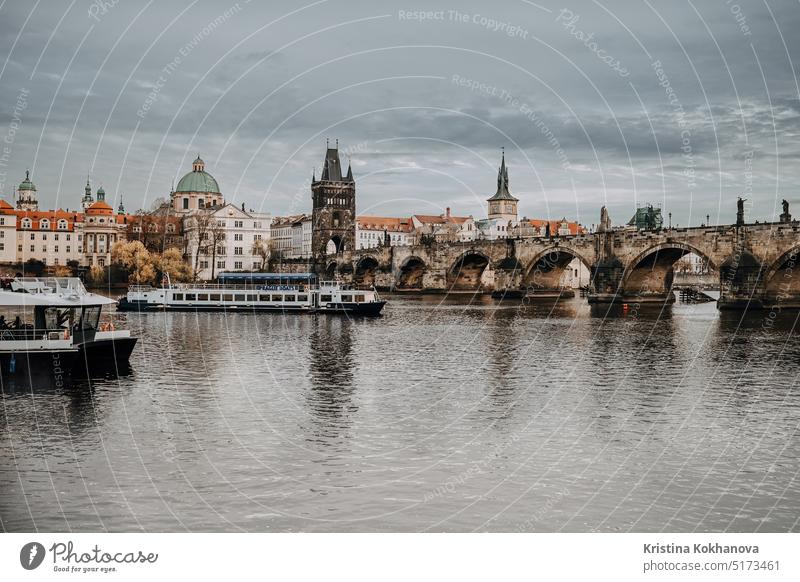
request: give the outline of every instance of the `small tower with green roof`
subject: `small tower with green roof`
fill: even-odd
[[[16,205],[17,209],[22,210],[30,210],[34,211],[38,210],[37,188],[30,179],[30,172],[28,169],[25,179],[20,184],[17,190]]]

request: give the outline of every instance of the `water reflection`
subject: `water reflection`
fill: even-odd
[[[46,376],[38,377],[18,377],[4,378],[0,390],[3,399],[7,406],[5,426],[17,426],[17,422],[25,422],[33,415],[61,431],[78,433],[90,429],[105,420],[100,415],[109,409],[94,407],[95,384],[118,384],[124,379],[126,384],[133,372],[129,365],[122,368],[109,368],[93,371],[91,376],[67,376],[56,378]]]
[[[357,325],[354,321],[346,317],[338,317],[314,316],[310,323],[311,327],[309,342],[309,374],[311,381],[311,386],[306,395],[306,402],[315,426],[314,434],[316,439],[342,436],[350,425],[351,417],[359,408],[353,402],[353,377],[355,364],[353,354],[353,326]]]

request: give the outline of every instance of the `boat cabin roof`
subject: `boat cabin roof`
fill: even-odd
[[[0,290],[0,307],[35,307],[40,306],[65,307],[99,306],[113,304],[114,300],[100,295],[88,292],[79,278],[69,277],[18,277],[11,282],[11,290]]]

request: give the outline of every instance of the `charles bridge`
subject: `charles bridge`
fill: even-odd
[[[800,277],[794,277],[795,262],[800,248],[800,223],[783,216],[780,223],[745,224],[740,219],[736,225],[642,230],[613,229],[604,208],[600,226],[594,234],[454,242],[431,242],[416,245],[341,251],[318,262],[317,269],[329,277],[336,276],[348,282],[396,291],[443,292],[484,292],[508,296],[552,296],[559,293],[560,282],[565,269],[576,258],[592,273],[587,289],[590,303],[673,301],[672,284],[674,263],[689,252],[700,256],[719,277],[721,308],[743,308],[800,307]]]

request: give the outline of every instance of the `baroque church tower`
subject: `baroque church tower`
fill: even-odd
[[[319,181],[314,174],[312,178],[312,255],[317,266],[324,268],[327,255],[347,250],[355,250],[356,207],[355,202],[356,189],[351,167],[349,166],[345,177],[342,172],[337,139],[336,147],[332,148],[328,145],[321,175]]]

